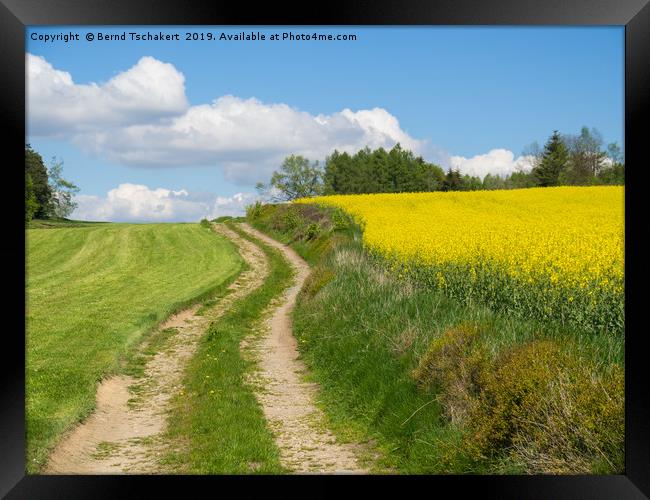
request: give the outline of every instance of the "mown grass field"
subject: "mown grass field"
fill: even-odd
[[[625,338],[619,329],[587,328],[582,323],[527,315],[521,309],[518,314],[470,295],[472,300],[428,279],[430,273],[407,272],[406,266],[395,266],[395,254],[374,251],[363,231],[338,208],[303,204],[253,206],[247,214],[252,224],[291,245],[314,267],[294,312],[294,329],[301,352],[315,380],[321,384],[322,405],[337,434],[359,439],[373,438],[383,454],[379,465],[405,473],[619,473],[623,471],[624,431],[623,351]],[[384,228],[386,239],[409,238],[415,242],[455,239],[453,235],[423,233],[423,227],[410,232],[401,225],[395,234]],[[416,204],[382,209],[379,203],[373,206],[388,219],[401,221],[422,216]],[[462,233],[475,223],[456,220],[452,229]],[[622,211],[622,199],[614,195],[609,212]],[[438,213],[419,219],[436,228]],[[341,197],[365,201],[381,195]],[[454,205],[461,205],[462,193],[453,193]],[[540,233],[540,244],[547,244]],[[556,241],[564,236],[556,232]]]
[[[56,227],[43,226],[27,230],[26,394],[27,442],[27,472],[37,472],[44,463],[48,452],[62,432],[90,413],[93,408],[97,383],[104,377],[120,370],[132,349],[153,327],[171,314],[192,302],[206,297],[241,269],[243,263],[232,243],[199,224],[81,224],[70,227],[63,224]]]

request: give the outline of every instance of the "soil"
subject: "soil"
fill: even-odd
[[[241,224],[241,228],[268,245],[280,250],[295,270],[294,283],[271,307],[261,335],[254,334],[245,339],[242,346],[243,350],[250,353],[257,361],[259,369],[251,378],[252,386],[258,388],[256,395],[262,406],[269,425],[275,436],[281,455],[281,463],[295,473],[364,473],[368,472],[359,462],[358,456],[367,450],[362,445],[338,442],[327,428],[324,416],[315,403],[319,385],[305,381],[306,368],[299,356],[296,340],[292,332],[291,312],[295,305],[298,294],[310,271],[308,264],[291,248],[276,241],[246,224]]]
[[[169,336],[158,351],[149,356],[141,377],[119,375],[105,379],[99,385],[96,397],[96,410],[89,417],[66,434],[55,448],[44,470],[43,474],[161,474],[179,472],[166,470],[160,460],[170,444],[165,442],[164,436],[171,397],[183,389],[182,380],[185,367],[196,351],[199,341],[211,322],[223,314],[232,304],[261,286],[269,273],[269,264],[262,249],[221,224],[214,224],[214,230],[236,243],[249,267],[228,287],[230,292],[199,316],[199,304],[183,310],[160,325],[158,331],[166,330]],[[306,369],[299,357],[296,340],[292,333],[291,315],[298,293],[309,273],[309,266],[293,250],[245,224],[240,224],[243,230],[282,252],[295,271],[292,286],[271,304],[259,331],[252,333],[241,342],[242,353],[255,359],[258,369],[247,378],[255,392],[280,451],[282,464],[293,473],[368,473],[357,457],[368,450],[363,445],[337,442],[335,437],[327,428],[324,416],[315,403],[319,386],[304,380]],[[148,345],[146,341],[140,349],[145,352]]]

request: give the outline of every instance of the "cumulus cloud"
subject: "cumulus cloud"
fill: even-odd
[[[72,217],[79,220],[126,222],[188,222],[197,221],[205,217],[210,219],[226,215],[237,216],[243,214],[247,205],[252,203],[259,197],[253,193],[238,193],[230,197],[215,196],[209,193],[191,193],[184,189],[174,190],[163,188],[150,189],[147,185],[124,183],[108,192],[105,197],[80,195],[74,199],[79,204]]]
[[[78,146],[110,160],[125,165],[147,167],[210,165],[221,167],[227,180],[247,184],[266,179],[288,154],[301,154],[313,160],[322,160],[335,149],[352,153],[366,146],[390,148],[398,142],[418,154],[422,153],[425,142],[412,137],[401,128],[398,119],[383,108],[360,110],[345,109],[328,115],[323,114],[313,115],[282,103],[264,103],[254,98],[245,99],[230,95],[220,97],[208,104],[188,106],[184,88],[184,76],[171,65],[145,56],[132,68],[116,76],[104,84],[75,84],[70,74],[56,69],[42,57],[28,54],[28,122],[30,135],[39,136],[55,135],[70,140]]]
[[[515,157],[511,150],[497,149],[470,158],[451,156],[428,141],[412,137],[402,128],[397,118],[385,109],[378,107],[353,111],[347,108],[331,114],[312,114],[281,103],[265,103],[255,98],[243,98],[231,95],[222,96],[207,104],[190,105],[185,93],[185,77],[174,66],[151,57],[142,57],[136,64],[103,83],[75,83],[71,74],[56,68],[43,57],[27,54],[27,118],[29,136],[52,137],[70,141],[83,150],[122,165],[151,168],[208,165],[220,168],[226,180],[243,185],[266,181],[288,154],[299,154],[314,160],[322,160],[335,149],[353,153],[365,147],[389,149],[397,143],[430,161],[483,178],[487,173],[505,175],[530,166],[529,157]],[[155,199],[162,218],[172,202],[176,210],[197,210],[202,201],[185,199],[191,195],[171,191],[145,197],[146,201]],[[79,199],[103,210],[133,214],[136,206],[122,209],[118,198],[107,199]],[[113,196],[125,194],[127,184],[119,186]],[[239,202],[233,199],[222,206],[237,206]]]
[[[185,78],[174,66],[151,57],[143,57],[131,68],[102,83],[76,84],[70,73],[56,69],[43,57],[27,54],[27,111],[29,132],[33,135],[40,136],[70,137],[80,133],[104,130],[108,127],[119,127],[136,123],[145,123],[168,116],[175,116],[185,111],[189,106],[185,93]]]
[[[121,129],[91,134],[83,137],[81,142],[121,164],[140,166],[220,165],[227,180],[235,182],[250,183],[267,178],[288,154],[299,154],[312,159],[323,159],[334,150],[355,152],[366,146],[390,148],[398,142],[407,148],[418,152],[422,144],[402,131],[396,118],[382,108],[354,112],[348,109],[329,115],[312,115],[283,104],[265,104],[254,98],[244,99],[229,95],[219,98],[210,104],[191,107],[186,113],[165,123],[127,126]]]
[[[513,152],[505,149],[492,149],[488,153],[467,158],[462,156],[451,156],[449,160],[451,168],[457,169],[463,174],[467,174],[480,177],[482,179],[488,174],[504,176],[508,175],[516,171],[529,171],[531,167],[532,156],[520,156],[516,158]]]

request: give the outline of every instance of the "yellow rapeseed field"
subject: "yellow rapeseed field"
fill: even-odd
[[[348,212],[364,229],[364,242],[370,250],[385,257],[398,272],[411,274],[462,299],[481,299],[490,305],[543,319],[553,319],[580,324],[591,329],[623,330],[624,248],[624,188],[620,186],[563,187],[491,191],[340,195],[298,200],[304,202],[336,206]]]

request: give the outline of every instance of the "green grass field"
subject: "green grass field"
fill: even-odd
[[[27,471],[36,473],[46,460],[48,452],[62,432],[91,412],[94,406],[96,386],[101,379],[120,370],[130,351],[153,327],[177,310],[208,295],[242,268],[243,262],[232,244],[199,224],[80,224],[80,225],[27,229],[26,395],[27,439]]]

